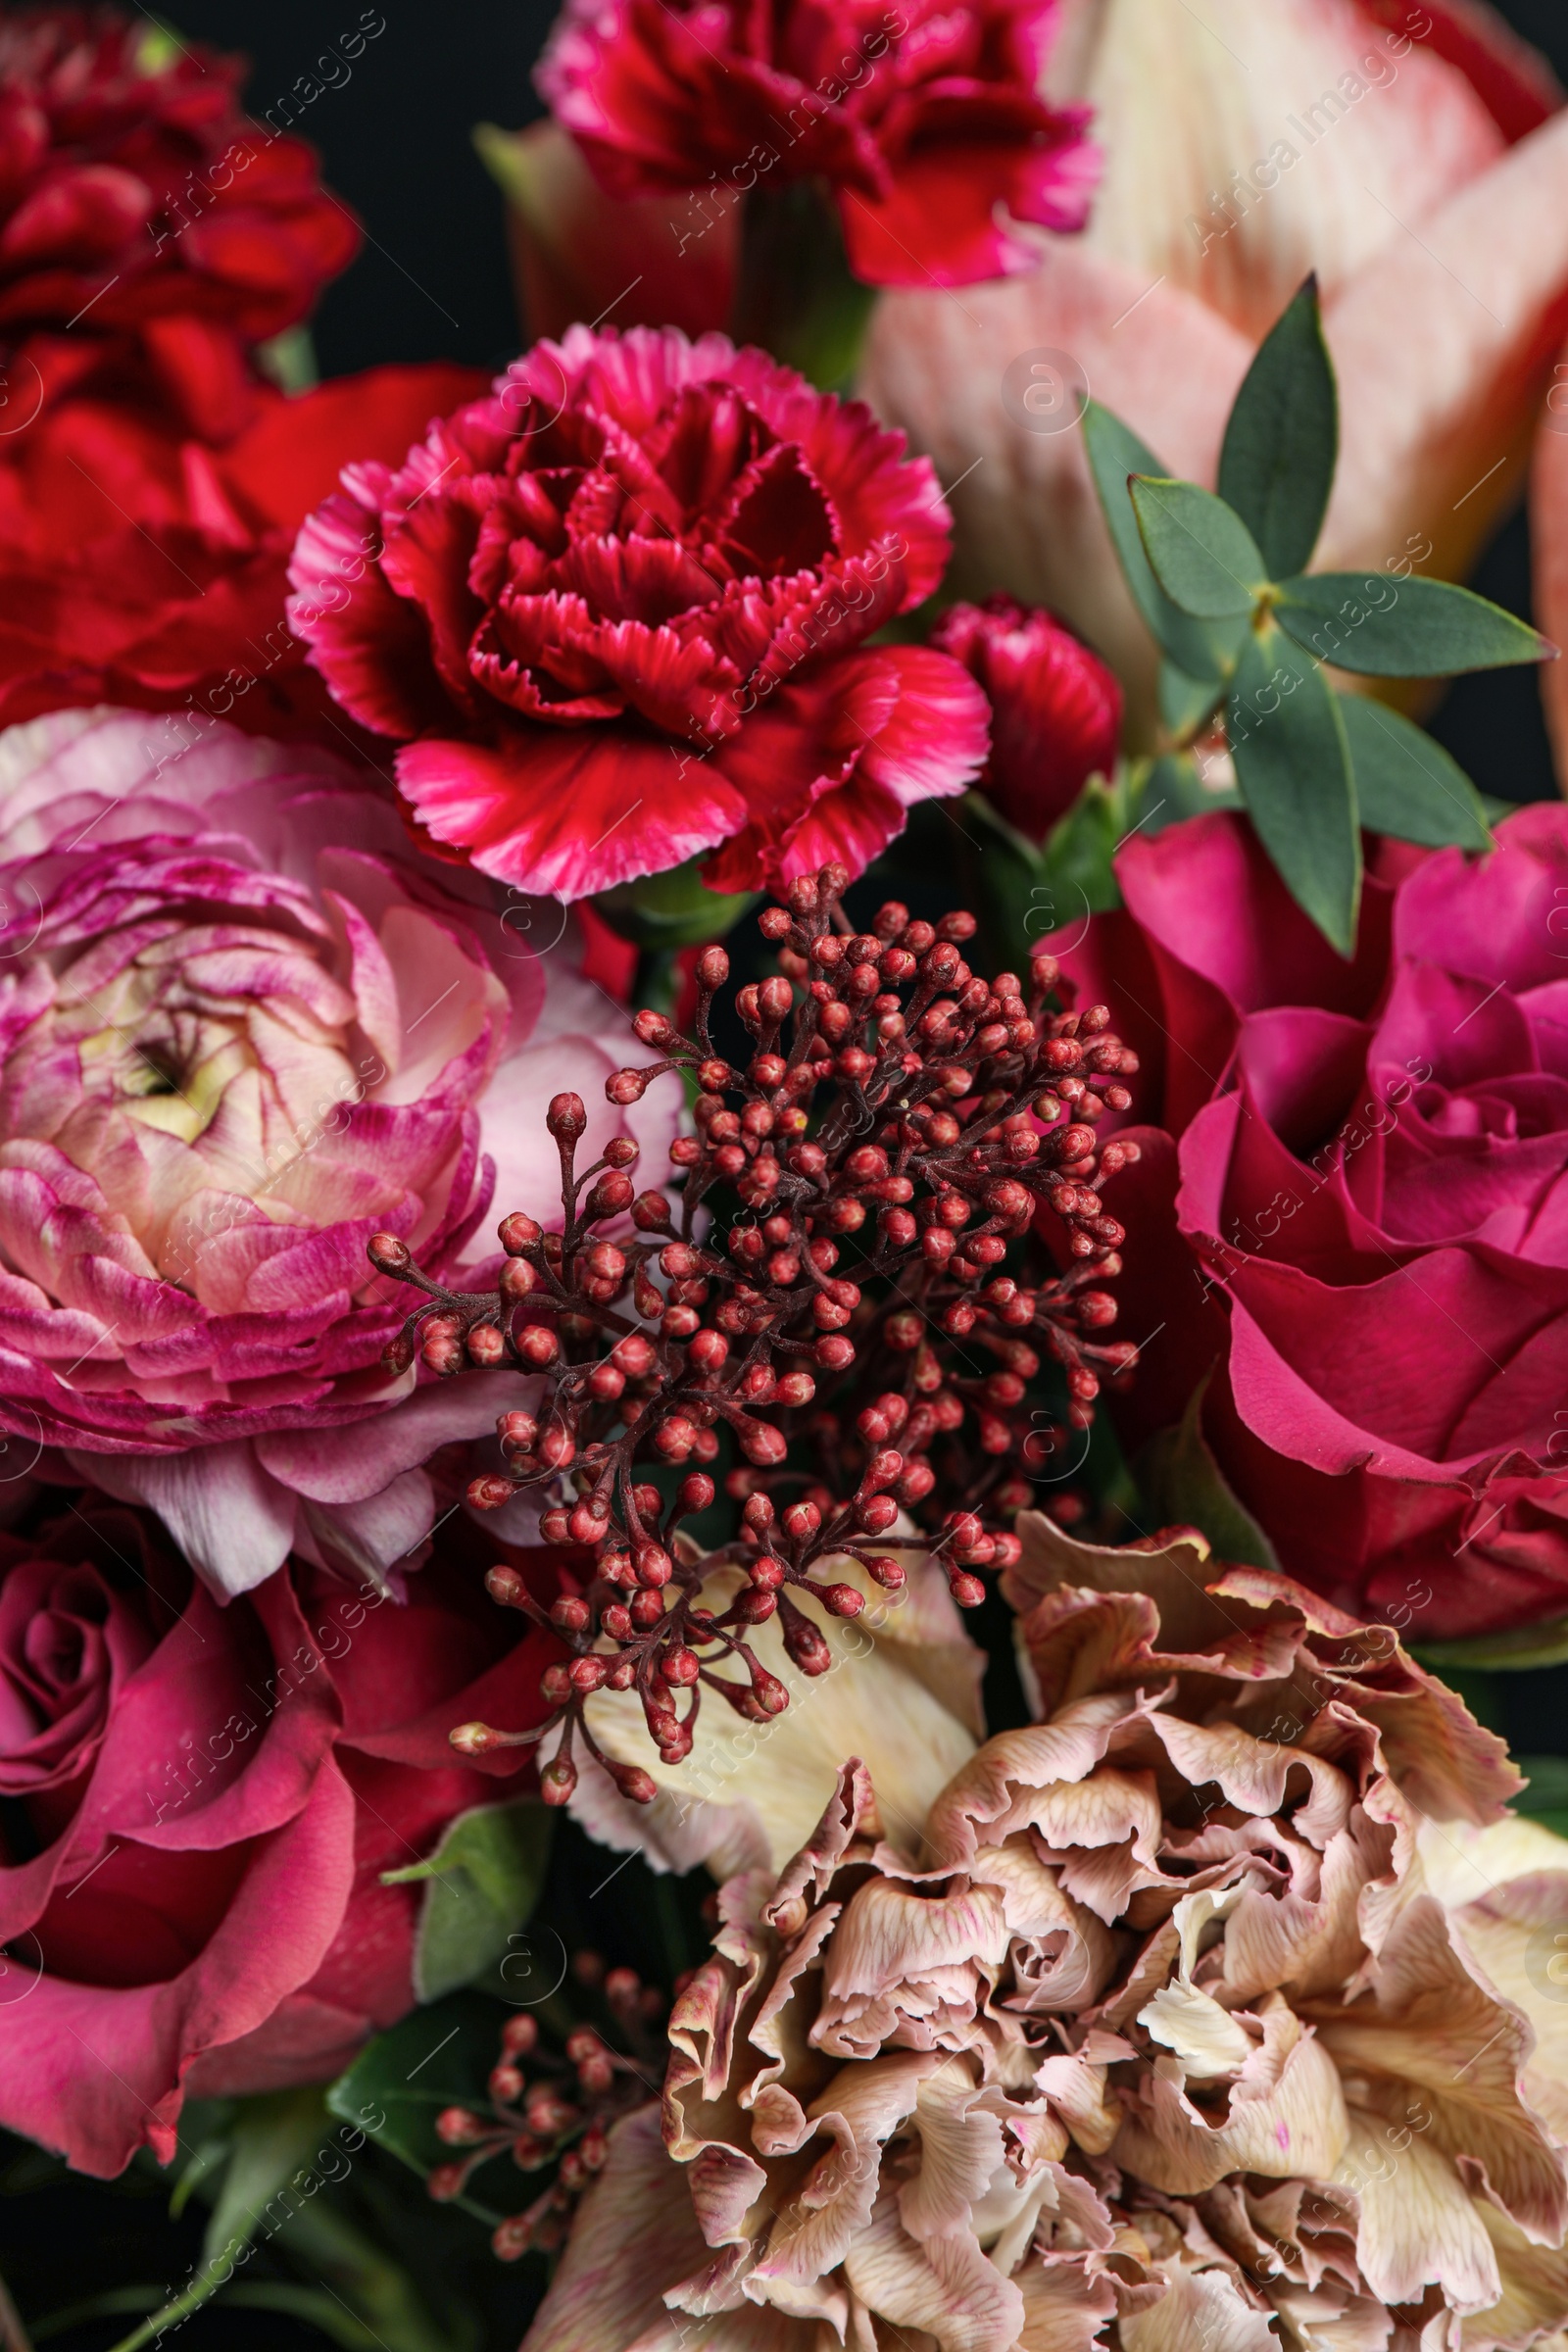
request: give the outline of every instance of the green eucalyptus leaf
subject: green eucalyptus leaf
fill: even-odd
[[[452,1821],[434,1854],[424,1861],[382,1874],[383,1885],[427,1882],[416,1948],[414,1979],[420,2001],[430,2002],[482,1976],[507,1953],[511,1936],[525,1926],[539,1895],[548,1863],[554,1814],[540,1802],[524,1799],[472,1809]]]
[[[1237,619],[1250,613],[1260,591],[1269,583],[1261,553],[1245,523],[1224,501],[1189,482],[1135,474],[1130,483],[1130,496],[1148,558],[1158,583],[1182,612],[1205,620]]]
[[[1441,745],[1397,712],[1357,694],[1339,697],[1340,713],[1349,746],[1360,820],[1365,828],[1430,848],[1452,844],[1474,851],[1486,851],[1494,845],[1479,795],[1460,767]]]
[[[1140,805],[1138,828],[1141,837],[1151,838],[1184,819],[1215,809],[1241,808],[1241,795],[1232,785],[1217,790],[1205,783],[1191,753],[1166,755],[1152,765]]]
[[[1086,452],[1109,534],[1135,605],[1162,652],[1191,678],[1212,680],[1216,688],[1232,671],[1241,636],[1236,621],[1207,625],[1180,610],[1164,593],[1152,570],[1128,492],[1129,478],[1135,475],[1164,476],[1166,469],[1145,443],[1111,413],[1091,400],[1082,418]]]
[[[1219,698],[1219,686],[1216,680],[1192,677],[1170,660],[1161,662],[1158,678],[1158,708],[1161,720],[1170,735],[1191,740],[1213,710]]]
[[[1338,396],[1333,367],[1323,336],[1315,274],[1310,275],[1259,347],[1230,415],[1223,443],[1218,481],[1219,494],[1250,529],[1272,577],[1282,578],[1304,570],[1317,541],[1333,483],[1339,449]]]
[[[1436,677],[1552,659],[1555,648],[1526,623],[1464,587],[1417,576],[1400,580],[1389,573],[1329,572],[1288,579],[1278,590],[1277,618],[1295,640],[1321,661],[1359,674],[1404,678]]]
[[[1280,630],[1270,627],[1250,637],[1227,710],[1227,733],[1241,790],[1258,836],[1293,896],[1343,957],[1353,954],[1360,896],[1361,858],[1358,812],[1348,746],[1338,704],[1318,665]]]

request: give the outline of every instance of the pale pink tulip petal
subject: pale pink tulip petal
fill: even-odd
[[[1342,456],[1315,567],[1385,567],[1432,543],[1436,552],[1423,564],[1439,577],[1463,576],[1521,482],[1528,443],[1568,319],[1568,116],[1559,114],[1425,219],[1404,214],[1398,235],[1329,302],[1324,322],[1339,374],[1344,430]]]
[[[265,1471],[246,1442],[229,1442],[170,1455],[73,1453],[73,1467],[120,1500],[142,1504],[159,1514],[189,1560],[223,1598],[253,1590],[284,1563],[294,1540],[297,1504],[292,1494]]]

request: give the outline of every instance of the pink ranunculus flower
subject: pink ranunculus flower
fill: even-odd
[[[1542,803],[1504,818],[1490,856],[1391,849],[1367,877],[1355,958],[1338,958],[1286,894],[1244,818],[1216,812],[1126,846],[1116,863],[1125,903],[1063,951],[1063,969],[1082,1000],[1104,993],[1140,1054],[1141,1159],[1110,1188],[1114,1213],[1127,1225],[1126,1327],[1143,1339],[1139,1383],[1116,1407],[1129,1445],[1185,1416],[1289,1573],[1357,1614],[1388,1614],[1423,1641],[1516,1632],[1568,1617],[1568,808]]]
[[[1057,612],[1112,663],[1130,689],[1130,735],[1147,743],[1155,722],[1153,648],[1124,587],[1088,473],[1076,413],[1090,394],[1124,418],[1174,472],[1212,487],[1226,416],[1259,340],[1310,270],[1317,271],[1341,392],[1344,446],[1316,564],[1356,568],[1413,556],[1442,577],[1462,578],[1520,484],[1529,427],[1568,320],[1568,126],[1548,68],[1480,0],[1071,0],[1053,63],[1053,89],[1092,102],[1108,166],[1087,231],[1074,238],[1022,230],[1040,250],[1035,271],[953,298],[913,284],[884,296],[872,323],[861,389],[956,483],[956,586],[1006,589]],[[1017,363],[1044,370],[1028,402],[1006,372]]]
[[[1086,138],[1087,109],[1052,106],[1039,88],[1057,16],[1055,0],[910,0],[906,9],[850,0],[828,7],[787,0],[763,12],[716,0],[568,0],[538,71],[539,88],[611,193],[641,198],[686,188],[711,197],[722,216],[741,191],[813,177],[824,180],[836,204],[851,270],[867,284],[962,284],[1030,267],[1032,256],[1004,216],[1070,231],[1082,225],[1101,158]],[[694,228],[709,217],[694,204],[688,217]]]
[[[544,948],[564,912],[496,901],[474,877],[426,865],[411,851],[390,792],[324,754],[143,711],[62,711],[0,734],[0,1428],[115,1494],[158,1510],[197,1568],[225,1594],[258,1585],[293,1551],[378,1578],[418,1550],[434,1516],[426,1460],[438,1446],[493,1428],[498,1393],[484,1378],[424,1387],[382,1371],[378,1353],[406,1308],[366,1264],[366,1239],[379,1228],[402,1234],[425,1261],[460,1262],[492,1207],[550,1200],[560,1181],[539,1105],[568,1082],[602,1104],[585,1150],[623,1130],[667,1145],[676,1105],[613,1114],[593,1082],[626,1057],[615,1009],[577,974],[565,937],[548,956],[528,946],[528,922]]]
[[[397,782],[428,835],[503,882],[574,900],[709,854],[702,879],[718,891],[761,890],[840,858],[857,874],[902,830],[913,803],[963,791],[986,756],[985,701],[959,663],[924,646],[868,644],[877,629],[932,593],[947,562],[949,519],[934,474],[861,406],[824,395],[760,351],[668,329],[596,333],[579,326],[519,359],[486,398],[436,423],[399,468],[358,465],[303,527],[294,554],[292,621],[338,702],[367,728],[397,740]]]

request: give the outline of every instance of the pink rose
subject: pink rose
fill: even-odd
[[[624,1129],[666,1147],[675,1106],[610,1112],[601,1080],[626,1057],[616,1010],[575,972],[562,909],[500,898],[471,876],[423,864],[411,851],[391,796],[321,753],[249,738],[216,722],[102,710],[61,712],[0,734],[0,1427],[117,1495],[157,1509],[196,1567],[222,1592],[247,1591],[296,1552],[376,1579],[421,1544],[434,1513],[425,1461],[439,1445],[488,1432],[504,1399],[483,1380],[418,1388],[415,1372],[391,1379],[377,1360],[406,1304],[368,1271],[366,1239],[383,1228],[453,1267],[472,1246],[493,1201],[549,1200],[560,1181],[537,1104],[569,1081],[599,1105],[589,1149]]]
[[[1385,1615],[1426,1640],[1522,1628],[1568,1614],[1568,808],[1534,805],[1502,821],[1494,854],[1390,852],[1366,884],[1355,961],[1341,961],[1288,898],[1242,819],[1215,813],[1129,845],[1117,862],[1126,910],[1100,917],[1064,962],[1076,988],[1105,997],[1143,1058],[1140,1100],[1168,1132],[1141,1130],[1143,1158],[1116,1182],[1111,1204],[1128,1227],[1128,1334],[1148,1342],[1125,1409],[1130,1437],[1178,1418],[1206,1375],[1200,1428],[1226,1478],[1291,1573],[1344,1606]]]
[[[508,1796],[495,1777],[517,1753],[459,1769],[445,1730],[495,1695],[536,1721],[538,1674],[554,1652],[552,1638],[490,1606],[466,1565],[434,1564],[413,1583],[407,1606],[296,1566],[224,1609],[125,1509],[90,1505],[30,1540],[0,1536],[0,1938],[7,1955],[0,1984],[6,2062],[0,2073],[0,2121],[101,2176],[119,2172],[143,2143],[170,2162],[183,2096],[253,2092],[329,2077],[415,2001],[411,1968],[420,1887],[381,1886],[380,1873],[423,1859],[455,1814]]]

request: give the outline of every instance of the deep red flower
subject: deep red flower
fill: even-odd
[[[0,725],[70,706],[108,704],[187,710],[201,725],[218,718],[275,737],[310,732],[341,752],[357,744],[286,624],[287,559],[298,525],[351,458],[396,459],[431,417],[483,385],[476,370],[441,364],[374,368],[290,400],[264,386],[250,426],[220,451],[185,437],[154,409],[116,399],[74,397],[60,401],[13,442],[0,441]]]
[[[985,758],[985,700],[957,662],[931,649],[863,643],[883,622],[930,594],[947,560],[949,517],[933,472],[860,405],[821,394],[760,352],[670,330],[598,334],[577,326],[560,343],[540,342],[480,400],[436,425],[397,470],[366,463],[307,521],[294,552],[292,622],[340,704],[366,727],[401,740],[397,779],[429,835],[507,883],[574,899],[717,849],[703,874],[713,889],[762,888],[838,859],[858,873],[903,826],[910,804],[963,790]]]
[[[1568,809],[1544,803],[1506,818],[1489,857],[1387,849],[1365,887],[1356,958],[1340,960],[1289,899],[1243,819],[1219,812],[1129,844],[1116,863],[1126,910],[1099,917],[1063,963],[1084,995],[1103,996],[1144,1061],[1140,1097],[1166,1131],[1137,1129],[1143,1155],[1110,1189],[1110,1207],[1129,1229],[1124,1323],[1144,1346],[1139,1382],[1120,1408],[1128,1437],[1178,1417],[1206,1376],[1200,1426],[1221,1471],[1292,1573],[1331,1598],[1433,1640],[1511,1630],[1568,1615]]]
[[[484,1703],[543,1713],[535,1690],[555,1638],[490,1606],[469,1561],[436,1561],[409,1579],[405,1603],[293,1565],[223,1608],[130,1512],[90,1503],[33,1539],[0,1535],[0,1928],[6,2066],[0,2076],[0,2121],[102,2176],[119,2172],[144,2142],[168,2162],[183,2096],[244,2094],[330,2077],[366,2038],[413,2006],[412,1963],[421,1888],[381,1884],[381,1873],[424,1858],[458,1812],[506,1799],[520,1749],[463,1766],[446,1734]],[[549,1558],[517,1553],[520,1564],[555,1586]]]
[[[874,0],[783,0],[767,10],[729,0],[568,0],[536,75],[541,91],[609,190],[627,197],[698,189],[724,209],[739,193],[814,175],[827,181],[836,200],[851,270],[867,284],[959,284],[1030,268],[1035,252],[1007,230],[1001,214],[1062,231],[1083,225],[1098,170],[1098,152],[1086,141],[1087,109],[1054,109],[1037,94],[1055,16],[1054,0],[915,0],[896,8]],[[702,235],[707,213],[693,213],[693,234]]]
[[[1004,592],[993,593],[983,605],[959,604],[948,611],[932,633],[931,644],[958,659],[983,687],[992,707],[992,751],[979,784],[1001,814],[1037,843],[1072,806],[1091,774],[1109,775],[1114,766],[1121,726],[1122,693],[1116,677],[1085,644],[1045,610],[1025,608]]]
[[[318,185],[312,149],[244,115],[237,100],[245,63],[172,42],[151,23],[96,8],[9,10],[0,28],[0,338],[12,415],[66,388],[153,388],[200,437],[226,440],[252,414],[258,384],[250,348],[306,318],[325,283],[354,258],[360,235],[352,215]]]

